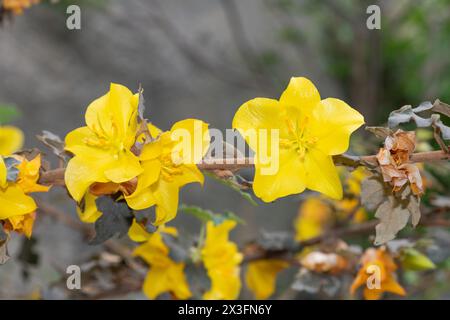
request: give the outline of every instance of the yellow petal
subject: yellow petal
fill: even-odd
[[[107,154],[106,157],[101,158],[97,157],[89,158],[83,158],[76,156],[70,160],[65,171],[65,180],[66,186],[71,196],[78,202],[80,201],[91,184],[95,182],[108,182],[108,180],[105,176],[102,169],[109,164],[109,158]]]
[[[36,204],[34,200],[23,192],[21,188],[15,185],[10,185],[5,189],[0,189],[0,221],[14,216],[28,214],[36,210]]]
[[[401,286],[395,279],[393,275],[389,275],[386,280],[387,281],[382,282],[381,287],[382,290],[386,292],[390,292],[398,295],[405,296],[406,294],[405,290]]]
[[[260,167],[260,165],[256,164],[255,169],[255,174],[253,188],[256,196],[266,202],[270,202],[282,197],[293,194],[297,194],[305,190],[306,183],[305,166],[294,149],[280,149],[279,164],[279,170],[274,174],[267,174],[263,171],[264,167]]]
[[[352,108],[343,101],[333,98],[329,98],[324,100],[323,100],[314,108],[310,122],[309,134],[317,139],[317,143],[316,147],[321,150],[324,154],[331,155],[343,154],[348,148],[351,133],[358,129],[362,125],[364,124],[364,118],[359,112]]]
[[[172,263],[168,268],[152,267],[148,273],[144,282],[143,290],[147,297],[151,299],[156,299],[161,293],[170,292],[175,295],[176,298],[181,299],[187,299],[192,296],[184,273],[184,263]]]
[[[307,188],[321,193],[333,199],[341,199],[343,194],[342,186],[339,177],[338,173],[331,156],[327,156],[320,151],[315,149],[311,149],[307,151],[305,158],[306,184]]]
[[[47,192],[50,188],[50,187],[38,184],[39,176],[41,165],[41,156],[40,154],[30,161],[22,157],[20,164],[16,167],[19,169],[19,174],[17,180],[17,185],[20,186],[25,193],[40,192]]]
[[[136,196],[141,192],[156,182],[160,176],[161,166],[161,162],[155,159],[154,160],[150,160],[142,162],[141,164],[143,172],[138,176],[138,183],[135,191],[130,197]]]
[[[125,197],[125,199],[129,207],[135,210],[143,210],[151,207],[156,204],[156,201],[153,190],[150,188],[146,188],[137,193],[133,194],[127,197]]]
[[[302,77],[292,77],[287,88],[283,93],[280,98],[280,102],[286,105],[295,107],[303,114],[309,114],[315,107],[319,103],[321,99],[320,95],[317,89],[311,81],[306,78]]]
[[[24,140],[24,136],[23,132],[19,129],[13,126],[0,126],[0,155],[6,155],[4,156],[10,155],[22,148]]]
[[[283,137],[287,135],[286,120],[286,111],[277,100],[264,98],[255,98],[243,104],[236,113],[233,119],[232,127],[238,130],[252,150],[257,151],[258,149],[258,137],[261,133],[260,129],[265,133],[267,138],[270,134],[267,130],[279,129],[279,136]]]
[[[93,131],[96,132],[103,133],[110,138],[114,136],[124,140],[130,132],[136,132],[137,126],[137,113],[138,99],[135,98],[129,89],[122,85],[111,83],[109,92],[103,96],[95,100],[88,106],[85,117],[87,126]]]
[[[88,191],[84,197],[84,210],[82,210],[77,205],[77,213],[81,221],[85,222],[86,223],[93,223],[103,214],[98,209],[96,205],[96,201],[97,197],[93,195],[89,192]]]
[[[107,179],[115,183],[120,183],[128,181],[140,175],[143,171],[138,158],[129,150],[125,150],[125,151],[118,154],[113,157],[105,169],[104,173]]]
[[[151,236],[151,234],[144,229],[134,218],[131,226],[128,232],[128,235],[130,239],[136,242],[143,242],[148,240]]]
[[[175,218],[177,211],[178,207],[179,195],[179,187],[174,183],[168,182],[161,178],[156,185],[152,186],[153,192],[156,202],[156,219],[154,223],[157,227],[158,226],[165,223]]]
[[[203,185],[204,179],[204,177],[201,171],[194,165],[182,165],[180,167],[182,171],[181,175],[175,175],[174,178],[176,184],[180,187],[190,183],[194,183],[197,182]]]
[[[0,154],[0,188],[5,188],[7,185],[7,170],[6,165],[2,156]]]
[[[249,263],[246,274],[246,282],[247,286],[253,293],[257,299],[267,299],[274,293],[275,289],[276,282],[276,278],[279,272],[288,267],[289,265],[286,261],[275,259],[270,259],[266,260],[260,260]]]
[[[65,138],[65,150],[66,150],[76,155],[88,154],[93,151],[95,152],[96,148],[93,146],[98,143],[99,147],[101,143],[96,134],[89,128],[85,126],[86,127],[81,127],[74,130],[68,133]]]
[[[185,119],[177,122],[173,125],[170,131],[171,133],[171,140],[177,143],[172,150],[172,152],[177,154],[183,164],[196,164],[201,161],[203,157],[208,151],[210,142],[210,137],[208,129],[208,124],[200,120],[194,119]]]

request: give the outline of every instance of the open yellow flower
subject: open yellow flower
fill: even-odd
[[[65,141],[67,150],[75,155],[69,162],[65,174],[65,182],[71,196],[77,201],[81,200],[89,186],[95,182],[107,183],[105,182],[121,183],[131,180],[140,174],[143,170],[140,165],[138,157],[132,153],[131,149],[135,143],[138,127],[137,115],[139,94],[133,95],[130,90],[121,85],[112,83],[108,93],[92,102],[88,107],[85,116],[86,126],[74,130],[67,135]]]
[[[24,136],[23,132],[19,129],[13,126],[0,126],[0,155],[8,156],[19,150],[23,145],[24,140]]]
[[[204,299],[219,299],[230,300],[237,299],[239,295],[241,287],[240,272],[240,264],[244,256],[238,250],[237,245],[229,240],[229,233],[236,225],[236,221],[226,220],[219,225],[215,225],[211,220],[207,224],[206,237],[204,245],[201,252],[203,262],[211,282],[211,287],[209,291],[204,294]]]
[[[378,249],[371,248],[367,249],[361,259],[362,266],[357,275],[351,287],[350,291],[353,295],[360,286],[364,286],[363,293],[365,299],[370,300],[377,300],[381,298],[384,292],[389,292],[403,296],[407,293],[396,280],[395,275],[395,270],[398,268],[390,255],[386,250],[384,246]],[[369,277],[374,279],[379,276],[378,288],[376,281],[369,281]],[[369,288],[369,284],[374,287]]]
[[[361,126],[364,122],[363,116],[344,102],[334,98],[321,99],[318,91],[311,81],[304,77],[292,78],[287,88],[278,100],[263,98],[257,98],[244,103],[238,110],[233,120],[233,128],[238,130],[255,153],[255,176],[253,186],[255,194],[265,202],[271,202],[278,198],[303,192],[306,188],[317,191],[335,199],[340,199],[342,195],[342,188],[332,156],[345,152],[348,148],[351,133]],[[268,167],[273,165],[273,161],[278,162],[278,171],[268,174]],[[279,139],[271,139],[273,132],[277,132]]]
[[[252,292],[255,296],[256,299],[267,299],[274,293],[276,284],[276,280],[278,273],[288,267],[289,263],[285,261],[277,259],[268,259],[266,260],[259,260],[249,263],[245,277],[247,286]]]
[[[153,224],[157,226],[172,220],[176,216],[179,197],[179,189],[186,184],[196,182],[203,184],[204,177],[196,165],[206,153],[209,147],[210,138],[207,124],[199,120],[193,119],[188,119],[177,122],[173,125],[170,131],[164,132],[149,124],[149,130],[155,140],[145,144],[140,156],[141,163],[144,170],[138,177],[137,187],[134,193],[125,197],[129,206],[137,211],[156,205],[156,219]]]
[[[185,264],[176,262],[171,259],[169,255],[170,250],[163,241],[162,232],[175,236],[178,234],[175,228],[167,227],[169,228],[161,228],[156,232],[152,234],[147,234],[146,242],[135,249],[133,254],[140,257],[150,265],[150,269],[143,284],[143,291],[150,299],[154,299],[163,293],[168,292],[172,293],[177,299],[187,299],[192,296],[184,272]],[[138,228],[137,223],[133,228]],[[143,232],[141,231],[129,231],[133,232]]]

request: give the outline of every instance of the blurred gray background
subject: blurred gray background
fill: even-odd
[[[0,27],[0,102],[18,106],[24,116],[14,124],[25,130],[27,147],[45,148],[33,137],[45,129],[64,137],[71,130],[84,125],[84,111],[88,104],[108,90],[110,82],[118,82],[135,91],[142,84],[146,101],[146,116],[160,128],[167,129],[176,121],[190,117],[199,118],[220,129],[229,128],[235,111],[243,102],[258,96],[278,98],[291,76],[306,76],[316,84],[322,96],[344,98],[366,116],[368,124],[379,115],[399,106],[397,102],[417,103],[421,101],[407,101],[411,96],[397,88],[396,99],[389,99],[381,84],[386,80],[385,68],[404,59],[402,52],[395,61],[377,59],[378,66],[368,62],[366,54],[383,54],[382,31],[368,31],[365,25],[367,4],[375,2],[393,11],[383,11],[383,19],[394,19],[398,11],[413,8],[419,3],[414,1],[396,1],[398,5],[384,1],[345,1],[339,5],[334,1],[306,1],[150,0],[81,1],[82,30],[69,31],[66,27],[65,4],[53,5],[41,3]],[[98,249],[88,246],[78,233],[41,215],[36,224],[35,234],[39,242],[40,263],[31,272],[30,281],[22,281],[20,268],[14,258],[0,269],[0,297],[21,297],[57,278],[59,270],[64,270],[67,265],[80,262]],[[207,178],[203,191],[198,185],[187,186],[182,190],[181,202],[219,211],[230,210],[247,220],[246,226],[238,226],[232,237],[240,243],[253,239],[260,230],[290,230],[299,205],[299,197],[289,197],[272,204],[253,206],[227,187]],[[49,202],[75,216],[75,208],[61,189],[43,197]],[[199,226],[195,219],[180,212],[175,223],[182,231],[197,232]],[[442,93],[440,86],[430,91],[416,92],[425,99]],[[327,45],[339,42],[343,49],[337,53],[328,50]],[[9,247],[12,255],[18,251],[19,241],[15,238]],[[341,66],[342,61],[329,61],[329,54],[341,57],[347,65]],[[330,72],[330,63],[341,68],[342,75]],[[432,84],[443,80],[431,72]],[[350,16],[352,21],[344,23],[345,16]],[[416,76],[426,74],[422,69]],[[432,58],[426,58],[420,67]],[[367,90],[375,87],[378,92]]]

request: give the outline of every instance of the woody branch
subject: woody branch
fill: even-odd
[[[212,159],[204,160],[197,165],[199,169],[207,171],[222,170],[237,171],[246,168],[250,168],[254,166],[254,158],[231,158],[229,159]],[[376,155],[358,156],[354,156],[343,154],[332,157],[336,165],[352,167],[365,166],[378,166]],[[446,161],[450,160],[450,153],[447,153],[442,150],[437,151],[421,152],[412,154],[409,161],[413,163],[425,162]],[[65,186],[64,177],[65,168],[59,168],[52,170],[46,171],[42,173],[39,181],[41,184]]]

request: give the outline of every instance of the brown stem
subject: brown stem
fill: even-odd
[[[224,170],[235,171],[246,168],[250,168],[254,166],[254,158],[243,158],[233,159],[222,159],[204,160],[197,165],[199,169],[208,171],[219,170]],[[377,160],[375,155],[363,156],[352,156],[344,154],[342,155],[333,156],[334,163],[337,165],[353,167],[364,166],[377,166]],[[414,163],[423,162],[429,162],[450,160],[450,154],[440,150],[438,151],[433,151],[416,153],[412,154],[410,161]],[[53,185],[64,186],[64,176],[65,168],[59,168],[52,170],[46,171],[41,174],[39,182],[45,185]]]

